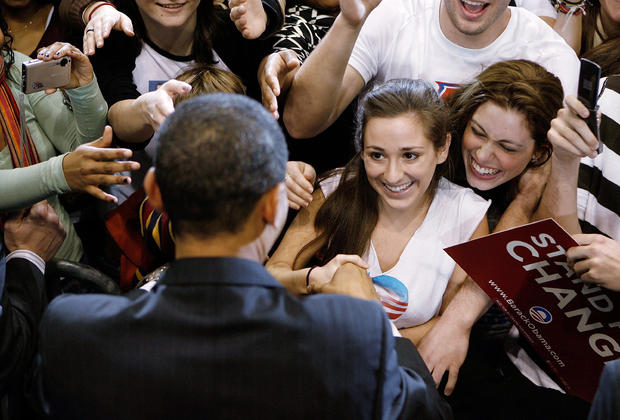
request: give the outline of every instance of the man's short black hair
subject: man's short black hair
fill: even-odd
[[[223,232],[235,233],[241,229],[261,196],[284,179],[288,153],[284,135],[273,117],[257,102],[241,95],[217,93],[197,97],[182,103],[167,119],[155,136],[158,142],[155,163],[155,178],[160,188],[164,206],[172,222],[173,232],[177,234],[187,233],[204,237]]]

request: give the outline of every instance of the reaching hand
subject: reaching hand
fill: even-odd
[[[84,53],[88,56],[94,55],[97,48],[103,47],[104,43],[104,39],[108,37],[112,29],[122,31],[128,36],[134,36],[133,25],[129,17],[112,6],[108,5],[104,5],[97,8],[92,15],[90,20],[87,24],[84,32],[83,41],[83,47]]]
[[[32,251],[46,261],[50,260],[56,253],[64,240],[66,233],[57,216],[52,207],[45,200],[35,204],[30,208],[21,210],[11,215],[4,223],[4,240],[9,251],[14,251],[19,249]]]
[[[265,107],[277,119],[279,119],[278,106],[278,98],[282,92],[286,92],[290,87],[294,77],[300,65],[297,55],[293,50],[284,50],[267,55],[261,62],[258,72],[258,78],[261,89],[262,98],[262,102]]]
[[[360,26],[366,19],[372,10],[378,6],[381,0],[340,0],[340,16],[352,26]]]
[[[338,268],[335,273],[332,280],[319,289],[313,289],[314,292],[320,291],[322,293],[342,294],[362,299],[371,300],[380,300],[377,294],[371,279],[364,268],[351,263],[345,263]]]
[[[580,277],[583,281],[595,283],[611,290],[620,291],[620,243],[603,235],[597,234],[577,234],[572,236],[581,246],[569,248],[566,253],[569,265]]]
[[[93,68],[88,58],[76,47],[68,43],[62,42],[57,42],[47,47],[41,48],[37,54],[37,58],[43,61],[50,61],[55,59],[59,59],[65,56],[72,57],[71,70],[69,83],[61,88],[66,89],[71,89],[86,85],[93,80]],[[45,93],[53,93],[57,89],[47,89]]]
[[[549,141],[553,144],[554,154],[557,158],[572,160],[587,156],[593,158],[597,156],[598,140],[589,128],[587,124],[582,118],[587,118],[589,114],[589,110],[574,96],[567,96],[565,100],[568,107],[563,108],[558,111],[558,116],[551,121],[551,127],[547,135]]]
[[[360,256],[356,255],[338,254],[323,266],[312,269],[309,280],[308,292],[321,292],[322,288],[330,282],[331,282],[337,270],[346,263],[351,263],[367,270],[368,265]]]
[[[230,17],[241,34],[245,39],[256,39],[264,32],[267,26],[267,16],[262,4],[262,0],[230,0],[229,4],[230,10]]]
[[[145,122],[151,126],[153,131],[157,131],[159,127],[164,121],[174,110],[174,99],[181,94],[188,93],[191,89],[191,85],[174,79],[171,79],[159,87],[157,90],[140,95],[136,100],[136,104],[140,109]]]
[[[316,173],[313,167],[305,162],[297,161],[289,161],[287,163],[285,180],[287,196],[290,208],[297,210],[302,207],[307,207],[312,200],[312,194],[314,190],[314,186],[313,185],[316,177]]]
[[[448,371],[448,380],[444,391],[445,395],[450,395],[453,391],[458,378],[458,372],[466,357],[469,344],[469,335],[470,331],[451,324],[440,318],[435,325],[423,338],[418,347],[419,352],[426,364],[437,386],[439,385],[445,372]]]
[[[99,185],[129,184],[132,180],[128,177],[114,174],[119,172],[136,170],[140,167],[139,163],[131,161],[115,161],[115,159],[124,159],[132,157],[132,151],[128,149],[114,148],[108,148],[112,142],[112,129],[107,125],[102,138],[80,146],[74,151],[67,154],[62,161],[65,179],[72,191],[81,191],[86,192],[104,201],[117,202],[117,198],[99,189]]]

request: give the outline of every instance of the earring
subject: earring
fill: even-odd
[[[538,157],[532,157],[530,162],[533,164],[537,162],[538,161]]]

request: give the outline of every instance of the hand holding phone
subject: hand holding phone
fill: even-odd
[[[597,116],[598,107],[597,103],[599,94],[599,85],[601,73],[601,69],[599,65],[585,58],[580,58],[581,63],[578,88],[578,99],[590,112],[588,118],[584,120],[587,122],[589,128],[599,141],[598,153],[601,153],[603,149],[599,134],[599,126]]]

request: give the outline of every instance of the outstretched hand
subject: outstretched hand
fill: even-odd
[[[145,122],[152,127],[153,131],[157,131],[159,127],[164,121],[174,110],[174,100],[178,95],[188,93],[191,89],[191,85],[174,79],[170,79],[154,91],[145,93],[141,95],[135,100]]]
[[[65,178],[71,190],[86,192],[102,200],[110,202],[117,202],[117,198],[101,190],[100,185],[128,184],[132,182],[130,177],[114,174],[119,172],[136,170],[140,168],[140,164],[132,161],[115,161],[119,159],[126,159],[132,157],[132,150],[120,148],[110,148],[112,141],[112,130],[110,126],[105,126],[103,137],[92,142],[81,145],[74,151],[67,154],[64,158],[62,164]]]
[[[331,281],[320,288],[320,293],[342,294],[357,298],[368,300],[380,300],[377,294],[371,279],[364,268],[352,263],[345,263],[337,269]]]
[[[230,14],[230,18],[244,38],[249,39],[255,39],[262,35],[266,28],[268,19],[261,0],[229,0]]]
[[[83,39],[83,51],[88,56],[94,55],[97,48],[103,47],[104,43],[104,39],[108,37],[112,29],[122,31],[128,36],[134,36],[133,26],[130,18],[126,15],[110,5],[102,5],[95,10],[85,28]],[[94,7],[94,4],[89,7]]]
[[[290,209],[298,210],[302,207],[307,207],[313,198],[312,194],[314,190],[314,183],[316,176],[315,169],[310,165],[301,161],[289,161],[287,163],[285,180],[287,196]]]
[[[439,385],[445,373],[448,372],[448,379],[443,393],[448,396],[452,393],[455,387],[458,377],[459,370],[466,357],[469,345],[469,336],[470,331],[451,324],[440,318],[435,325],[423,338],[418,347],[419,352],[426,364],[437,386]]]
[[[47,261],[54,257],[63,242],[66,235],[65,229],[61,224],[58,217],[51,206],[45,200],[35,204],[31,207],[12,214],[4,223],[4,241],[9,251],[22,250],[28,250],[36,254],[45,261]]]
[[[266,109],[273,115],[275,119],[279,119],[278,106],[278,98],[282,92],[287,92],[292,83],[294,77],[300,65],[297,55],[293,50],[282,50],[284,51],[275,52],[267,56],[261,61],[258,72],[258,78],[261,90],[262,102]]]
[[[316,293],[321,292],[324,286],[331,282],[335,274],[340,267],[347,263],[353,264],[364,269],[368,269],[368,265],[359,255],[338,254],[327,263],[324,266],[316,267],[311,271],[309,279],[308,292]]]

